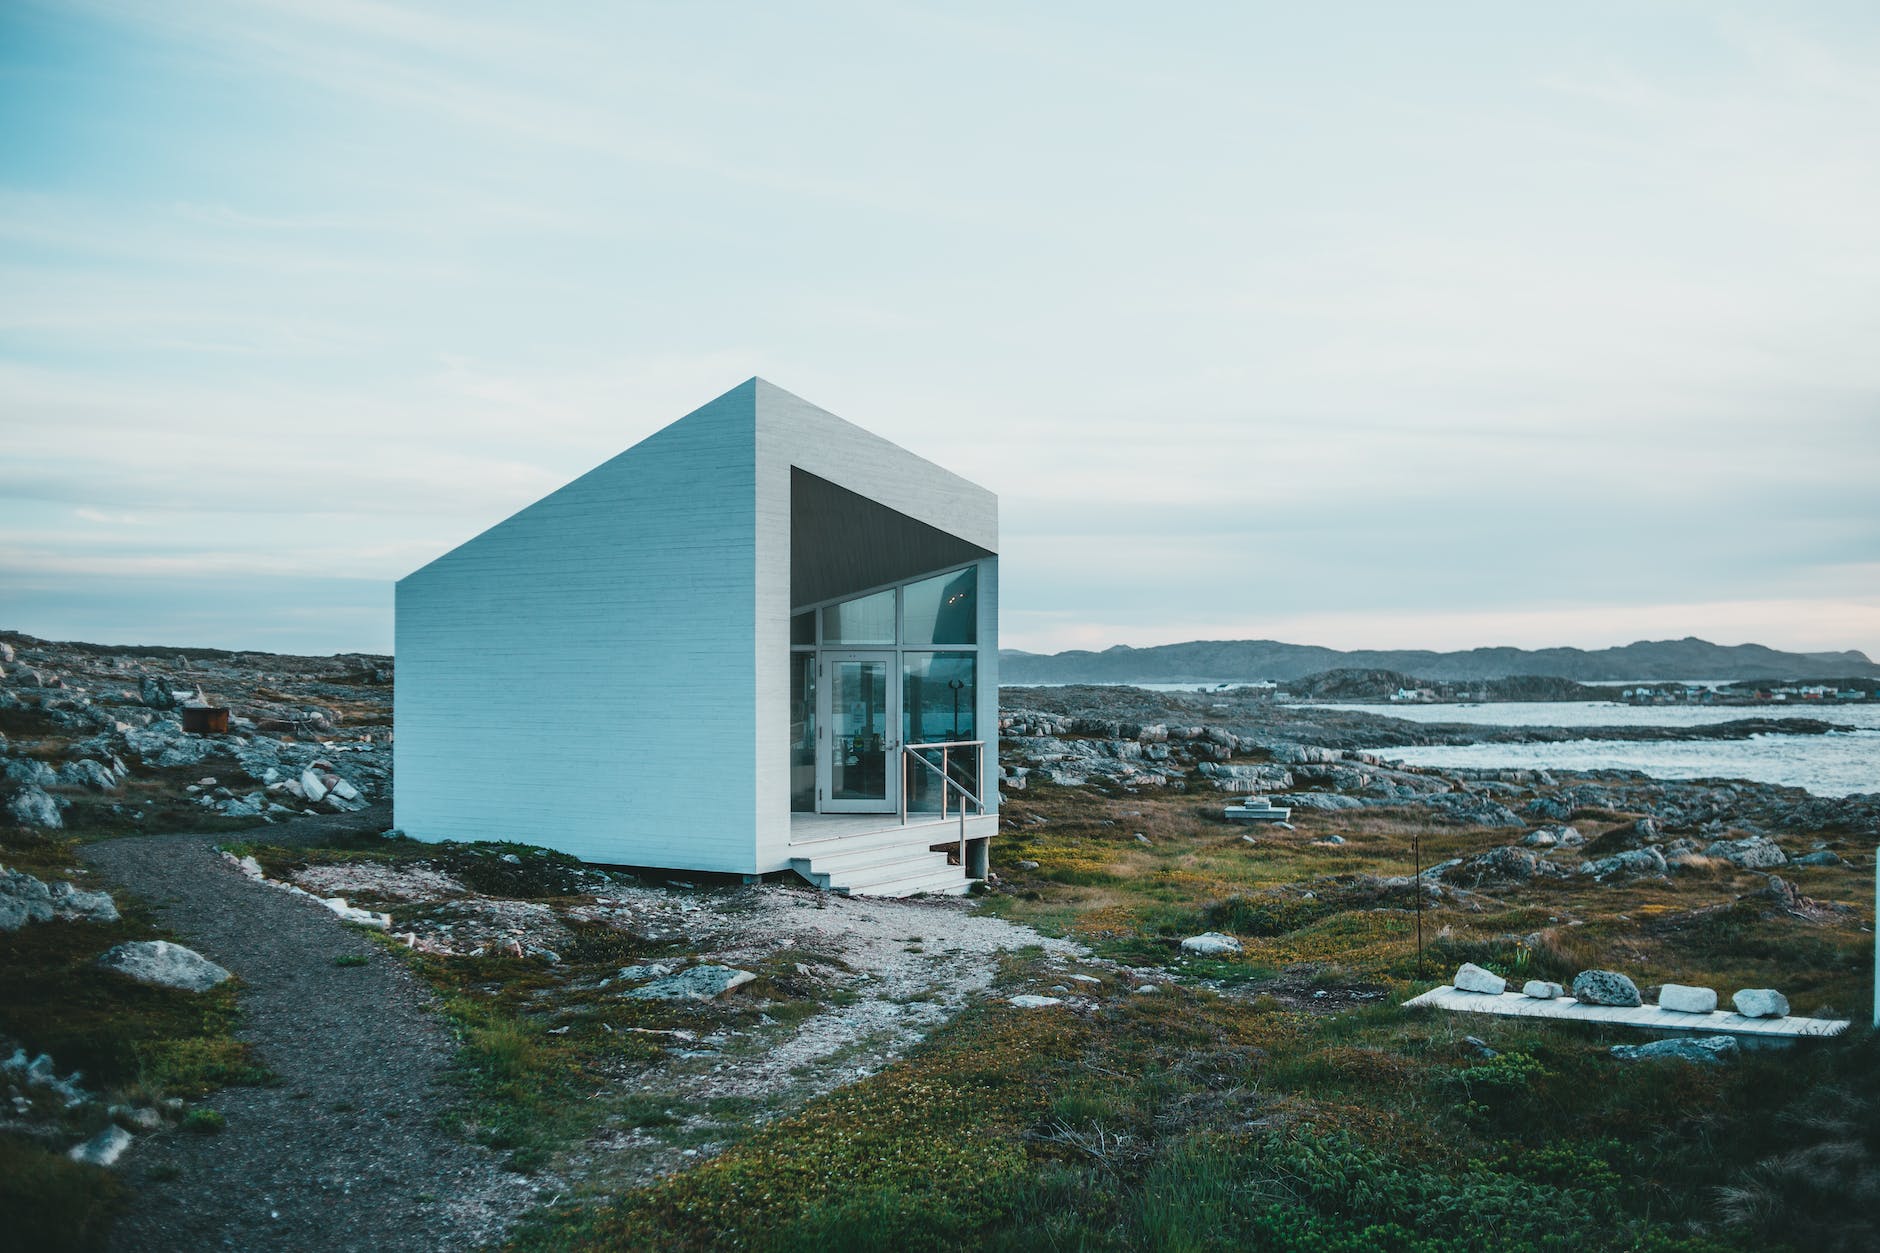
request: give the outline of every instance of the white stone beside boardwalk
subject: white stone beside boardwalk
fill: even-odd
[[[1583,1004],[1569,997],[1545,1000],[1510,992],[1497,995],[1466,991],[1445,984],[1403,1003],[1406,1008],[1422,1007],[1499,1016],[1556,1019],[1665,1030],[1782,1038],[1827,1038],[1840,1035],[1849,1027],[1849,1021],[1798,1017],[1746,1017],[1738,1013],[1720,1011],[1704,1014],[1674,1011],[1647,1005],[1628,1007]]]

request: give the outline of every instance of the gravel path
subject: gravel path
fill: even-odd
[[[253,1043],[258,1061],[282,1078],[278,1087],[224,1089],[203,1102],[227,1116],[227,1130],[215,1137],[172,1131],[138,1139],[119,1169],[134,1198],[114,1232],[114,1250],[278,1249],[402,1251],[464,1249],[499,1237],[509,1220],[535,1200],[535,1184],[502,1169],[491,1154],[440,1129],[437,1115],[451,1097],[439,1084],[456,1046],[429,1006],[429,994],[402,966],[315,903],[248,881],[215,852],[210,836],[175,835],[117,839],[89,845],[82,854],[112,881],[156,906],[161,923],[243,980],[241,1037]],[[310,820],[266,831],[269,843],[311,842],[342,820]],[[364,967],[337,967],[335,957],[366,954]]]

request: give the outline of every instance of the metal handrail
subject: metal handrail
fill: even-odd
[[[984,802],[952,777],[950,767],[951,749],[969,749],[973,750],[975,777],[983,791],[984,741],[951,741],[903,745],[900,763],[900,819],[903,826],[908,821],[908,774],[905,766],[910,757],[940,776],[942,783],[940,822],[948,817],[948,791],[957,791],[963,800],[958,808],[960,828],[959,843],[959,860],[963,869],[967,866],[966,843],[966,801],[982,816],[985,811]],[[939,766],[920,753],[936,750],[942,754]]]

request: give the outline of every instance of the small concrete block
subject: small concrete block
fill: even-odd
[[[1668,1011],[1703,1014],[1713,1013],[1718,1003],[1718,995],[1713,989],[1665,983],[1660,990],[1658,998],[1658,1007]]]
[[[1564,988],[1559,983],[1537,980],[1530,980],[1523,985],[1523,992],[1525,996],[1539,1000],[1553,1000],[1564,996]]]
[[[1733,1006],[1738,1014],[1751,1018],[1784,1017],[1789,1015],[1790,1006],[1784,995],[1772,989],[1747,989],[1736,992],[1733,998]]]
[[[1499,996],[1506,990],[1506,980],[1472,963],[1465,963],[1458,970],[1453,981],[1453,986],[1458,990]]]

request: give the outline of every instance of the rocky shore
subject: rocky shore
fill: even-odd
[[[1813,719],[1750,719],[1703,727],[1534,728],[1412,723],[1368,713],[1286,705],[1223,693],[1160,693],[1137,688],[1080,686],[1001,689],[1004,787],[1022,789],[1033,774],[1059,784],[1103,783],[1126,789],[1174,787],[1269,795],[1275,804],[1321,810],[1406,806],[1438,811],[1460,823],[1507,828],[1560,819],[1579,808],[1647,814],[1670,830],[1717,833],[1730,828],[1750,831],[1821,830],[1880,837],[1880,793],[1826,799],[1796,788],[1734,780],[1665,781],[1632,771],[1494,770],[1398,766],[1371,750],[1383,745],[1545,741],[1571,739],[1734,739],[1762,733],[1822,734],[1836,727]]]

